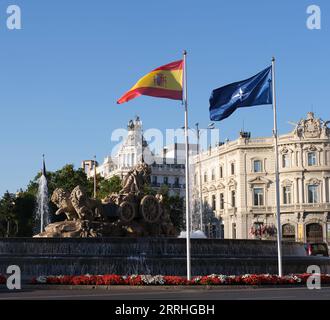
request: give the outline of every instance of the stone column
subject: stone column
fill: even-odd
[[[298,188],[299,192],[299,203],[302,204],[303,202],[303,196],[302,198],[303,192],[303,185],[302,178],[298,178],[297,181],[299,189]]]
[[[323,197],[322,202],[325,203],[327,202],[327,191],[326,193],[327,187],[327,178],[325,177],[324,176],[322,186],[323,190],[322,195],[323,193]]]
[[[299,180],[301,180],[300,187],[300,203],[303,204],[305,203],[305,197],[304,182],[304,177],[303,177]]]
[[[297,178],[293,179],[295,180],[293,191],[294,191],[294,204],[299,204],[299,179]]]

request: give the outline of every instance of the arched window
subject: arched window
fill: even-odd
[[[215,174],[215,169],[213,168],[211,172],[211,180],[214,181],[216,179]]]
[[[216,209],[216,196],[214,195],[212,195],[212,210],[215,211]]]
[[[231,192],[231,205],[234,209],[236,206],[236,192],[237,191],[233,190]]]
[[[219,168],[219,178],[222,179],[223,177],[223,168],[222,164]]]
[[[286,153],[282,155],[282,167],[285,168],[289,168],[290,166],[290,155],[287,153]]]
[[[316,242],[323,242],[323,232],[322,225],[321,225],[318,223],[311,223],[306,226],[306,236],[307,242],[311,243]]]
[[[235,175],[235,164],[233,161],[231,164],[231,175]]]
[[[318,185],[314,185],[314,184],[312,185],[308,185],[308,203],[317,203],[319,202],[318,191],[319,190]]]
[[[207,173],[205,170],[204,175],[204,183],[208,182],[207,181]]]

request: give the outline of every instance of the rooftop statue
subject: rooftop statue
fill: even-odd
[[[123,189],[119,192],[122,194],[127,194],[131,193],[136,194],[142,193],[145,185],[146,184],[150,183],[151,168],[145,163],[144,162],[139,164],[134,168],[128,172],[122,183]]]

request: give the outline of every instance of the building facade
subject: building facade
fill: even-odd
[[[239,138],[235,141],[227,142],[200,154],[194,157],[194,176],[193,195],[195,204],[201,199],[204,217],[212,213],[218,222],[218,227],[213,222],[213,227],[204,222],[204,228],[211,236],[235,239],[274,239],[276,235],[275,179],[274,170],[275,166],[274,143],[274,138],[251,138],[249,133],[241,133]],[[297,123],[293,132],[278,137],[279,150],[281,224],[283,240],[304,242],[323,241],[330,241],[330,131],[327,126],[328,122],[315,118],[314,114],[310,112],[306,118]]]
[[[100,166],[96,161],[96,168],[94,168],[95,160],[86,160],[82,162],[82,166],[90,179],[93,177],[95,172],[106,179],[109,179],[114,176],[119,176],[122,180],[128,172],[137,164],[143,160],[150,165],[152,170],[151,181],[151,187],[158,190],[164,186],[168,188],[170,195],[178,195],[181,197],[185,197],[185,145],[181,143],[176,143],[166,146],[162,149],[161,154],[154,154],[150,149],[146,141],[143,136],[143,131],[142,122],[138,116],[135,120],[130,120],[127,127],[127,136],[114,157],[107,156],[104,161]],[[190,144],[189,148],[191,156],[197,155],[197,144]]]

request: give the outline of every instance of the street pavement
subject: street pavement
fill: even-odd
[[[265,288],[249,287],[201,288],[168,288],[166,289],[154,287],[150,288],[145,287],[141,288],[121,287],[107,290],[95,289],[38,289],[25,289],[17,291],[11,291],[4,289],[0,289],[0,301],[3,300],[164,300],[258,300],[330,300],[330,287],[324,287],[318,290],[310,290],[305,287],[273,287]]]

